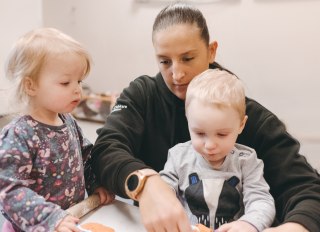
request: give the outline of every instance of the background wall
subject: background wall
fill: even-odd
[[[217,58],[219,62],[233,71],[246,83],[248,96],[255,98],[285,121],[289,129],[294,135],[311,140],[320,140],[320,90],[320,42],[320,1],[314,0],[212,0],[210,4],[197,4],[206,16],[212,39],[218,41],[219,47]],[[43,2],[43,13],[44,25],[57,27],[71,34],[83,42],[91,51],[95,64],[91,75],[86,82],[96,91],[103,92],[108,90],[115,91],[120,90],[136,77],[143,74],[155,75],[158,69],[154,57],[151,39],[151,30],[153,21],[156,15],[166,4],[147,0],[142,3],[132,0],[113,1],[95,0],[94,3],[83,0],[57,0]]]
[[[0,115],[9,112],[10,108],[7,104],[7,91],[3,90],[11,87],[4,77],[4,63],[9,52],[14,42],[20,36],[26,32],[34,28],[42,26],[42,1],[40,0],[25,1],[17,0],[0,0],[0,29],[1,33],[0,40]]]
[[[213,41],[217,40],[219,44],[217,61],[237,74],[245,83],[247,87],[247,95],[254,98],[278,115],[287,125],[290,132],[299,138],[311,141],[320,141],[320,106],[319,102],[320,96],[320,68],[320,0],[206,0],[207,4],[196,1],[206,17]],[[43,25],[57,27],[86,45],[93,57],[94,61],[93,71],[86,81],[95,92],[118,91],[127,86],[132,79],[143,74],[155,75],[158,69],[154,57],[151,39],[151,30],[153,21],[156,15],[167,3],[156,3],[151,0],[144,0],[142,4],[137,0],[124,0],[120,1],[102,0],[89,1],[83,0],[40,0],[34,1],[0,0],[0,24],[2,31],[0,47],[0,57],[2,62],[8,51],[11,44],[18,36],[32,28]],[[0,107],[2,112],[9,109],[5,107]],[[6,84],[1,80],[1,88]],[[3,71],[1,67],[1,79],[3,77]]]

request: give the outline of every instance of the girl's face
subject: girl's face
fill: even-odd
[[[206,160],[210,163],[212,167],[217,168],[221,166],[225,158],[234,147],[237,137],[242,131],[245,125],[248,116],[241,120],[237,111],[230,107],[218,107],[209,103],[193,99],[190,103],[187,109],[187,113],[188,123],[192,144],[195,150]]]
[[[185,101],[186,91],[189,83],[195,76],[208,69],[209,63],[213,63],[217,47],[217,41],[207,45],[201,37],[199,28],[191,24],[179,24],[170,26],[167,28],[156,32],[153,36],[153,43],[159,68],[162,75],[167,86],[174,95]]]
[[[58,113],[68,113],[74,110],[81,100],[82,90],[82,82],[86,68],[86,64],[85,59],[75,54],[70,53],[67,53],[55,56],[50,56],[44,64],[40,71],[37,83],[29,79],[26,84],[31,98],[31,115],[35,114],[41,117],[56,118]]]

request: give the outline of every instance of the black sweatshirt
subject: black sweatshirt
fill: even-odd
[[[103,186],[107,189],[122,197],[127,197],[124,188],[125,179],[132,172],[136,170],[149,167],[158,171],[162,170],[167,159],[168,149],[179,143],[190,140],[187,122],[185,114],[184,102],[175,96],[167,87],[160,73],[156,77],[142,76],[131,82],[129,87],[123,90],[112,112],[108,117],[103,128],[98,130],[98,137],[92,151],[93,167]],[[300,144],[287,132],[284,124],[272,113],[254,100],[247,98],[246,102],[248,119],[245,128],[238,138],[237,142],[251,147],[255,149],[259,158],[264,161],[265,178],[270,186],[270,191],[275,200],[277,213],[276,219],[279,223],[288,222],[296,222],[302,224],[311,232],[320,232],[320,176],[307,162],[304,156],[299,154]],[[214,63],[210,68],[217,68]]]

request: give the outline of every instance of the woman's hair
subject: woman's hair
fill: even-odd
[[[207,103],[212,104],[217,107],[231,107],[239,113],[240,119],[244,119],[246,107],[245,100],[245,92],[243,83],[234,75],[225,70],[215,69],[209,69],[196,76],[190,83],[187,90],[185,103],[186,107],[186,112],[192,100],[196,99]]]
[[[22,106],[28,103],[29,99],[24,86],[25,78],[28,77],[37,82],[39,73],[44,63],[51,57],[61,54],[69,54],[67,53],[77,54],[85,59],[86,63],[86,69],[83,76],[87,76],[90,71],[91,63],[91,57],[85,48],[78,42],[69,36],[54,28],[40,28],[31,31],[22,36],[14,45],[8,57],[5,69],[6,76],[14,85],[14,95],[16,103]]]
[[[200,10],[190,5],[183,3],[177,2],[167,6],[161,10],[154,21],[152,35],[154,36],[155,32],[160,30],[165,29],[171,26],[181,24],[188,24],[195,25],[199,28],[201,37],[207,45],[210,42],[209,33],[205,18],[204,17]]]

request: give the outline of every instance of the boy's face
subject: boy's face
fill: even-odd
[[[236,141],[237,137],[242,131],[245,125],[246,117],[242,120],[239,116],[239,113],[234,109],[230,107],[221,107],[195,99],[193,99],[190,103],[187,110],[187,115],[190,134],[193,147],[206,160],[215,168],[220,167],[226,157],[232,149]]]

